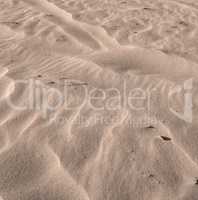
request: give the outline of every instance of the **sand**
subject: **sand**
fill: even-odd
[[[0,0],[0,165],[0,199],[7,200],[196,200],[198,196],[198,146],[197,123],[198,103],[197,96],[198,86],[197,39],[198,5],[195,0],[168,0],[164,1],[156,0],[143,1],[139,0],[122,1],[116,0],[83,0],[79,1],[63,0]]]

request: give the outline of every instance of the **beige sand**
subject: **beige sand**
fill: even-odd
[[[198,137],[197,132],[198,112],[197,87],[198,67],[196,53],[196,44],[198,15],[195,1],[170,0],[164,1],[151,0],[143,1],[137,0],[125,1],[111,0],[107,1],[85,0],[80,1],[60,0],[0,0],[0,162],[0,199],[7,200],[196,200],[198,196]],[[178,18],[188,18],[189,22],[183,21],[173,30]],[[151,19],[147,26],[146,17]],[[168,15],[169,24],[164,20]],[[174,23],[169,30],[170,23]]]

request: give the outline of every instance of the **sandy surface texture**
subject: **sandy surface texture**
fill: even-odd
[[[11,0],[0,0],[0,186],[0,200],[198,200],[198,60],[198,2],[193,0]]]

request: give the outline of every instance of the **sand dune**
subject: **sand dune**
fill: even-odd
[[[125,30],[119,30],[113,34],[114,30],[106,28],[100,24],[94,23],[87,20],[77,19],[76,15],[80,13],[79,9],[92,9],[98,19],[103,16],[103,12],[96,13],[90,1],[82,1],[77,4],[73,1],[45,0],[1,0],[0,5],[0,70],[0,199],[9,200],[109,200],[193,200],[197,198],[198,192],[198,158],[197,115],[198,111],[197,90],[198,65],[195,58],[185,56],[181,57],[182,53],[177,54],[168,52],[158,46],[146,47],[141,45],[133,39],[133,44],[129,43],[130,36],[125,36]],[[109,8],[121,10],[125,4],[131,4],[127,7],[135,10],[141,7],[141,1],[117,1],[117,7],[109,0]],[[178,1],[165,1],[163,6],[178,5],[180,10],[191,7],[191,2]],[[150,38],[149,28],[132,27],[138,32],[138,37],[145,37]],[[147,5],[156,7],[160,2],[148,0]],[[161,25],[160,37],[164,34],[168,34]],[[124,28],[128,27],[123,23]]]

